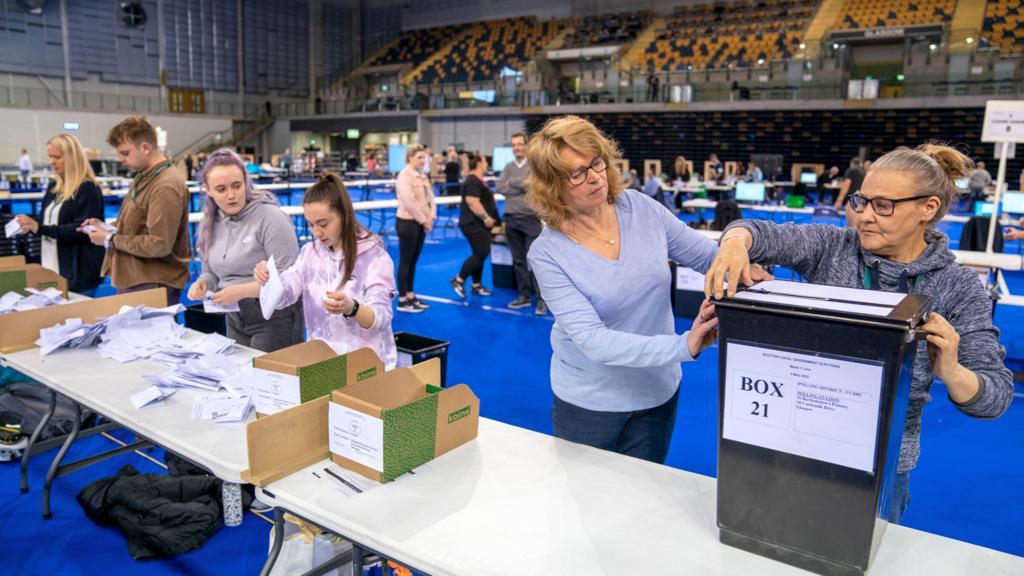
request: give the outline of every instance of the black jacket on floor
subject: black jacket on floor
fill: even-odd
[[[206,540],[221,528],[222,512],[220,498],[221,482],[212,475],[194,475],[140,474],[130,465],[126,465],[113,477],[100,479],[87,486],[77,496],[77,500],[91,520],[100,525],[118,527],[125,535],[130,553],[135,560],[145,560],[184,553],[202,547]]]

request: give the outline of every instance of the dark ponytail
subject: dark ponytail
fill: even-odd
[[[316,183],[306,190],[303,196],[303,204],[315,203],[319,202],[327,204],[331,210],[335,211],[341,219],[341,245],[344,267],[341,284],[347,283],[354,269],[357,252],[357,244],[359,240],[369,237],[373,234],[357,221],[351,199],[340,177],[333,173],[325,172]]]

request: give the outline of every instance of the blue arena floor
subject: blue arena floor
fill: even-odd
[[[553,318],[532,316],[531,310],[513,311],[503,307],[516,296],[509,290],[495,289],[493,297],[458,300],[447,283],[469,252],[468,243],[455,231],[438,226],[426,247],[417,274],[417,292],[434,303],[430,310],[418,315],[396,314],[394,328],[450,341],[448,382],[467,382],[480,397],[482,416],[550,434],[549,333]],[[162,468],[137,454],[123,455],[57,480],[53,494],[54,519],[41,520],[39,492],[52,452],[34,458],[30,467],[31,493],[19,494],[17,463],[0,464],[0,513],[7,527],[5,571],[11,574],[60,574],[255,575],[265,558],[270,524],[250,513],[240,527],[222,529],[199,550],[172,559],[139,563],[132,560],[118,530],[96,526],[86,518],[73,498],[82,487],[130,463],[142,472],[160,472]],[[947,398],[940,382],[933,389],[933,401],[924,411],[921,464],[912,475],[912,501],[904,520],[907,526],[1024,556],[1024,505],[1019,494],[1024,485],[1024,388],[1018,386],[1015,403],[1003,418],[993,421],[977,421],[960,414]],[[679,414],[667,465],[703,474],[715,475],[717,420],[717,348],[684,366]],[[996,317],[1012,369],[1024,369],[1024,308],[998,307]],[[112,439],[93,436],[74,445],[70,458],[115,445]],[[1010,289],[1024,294],[1024,274],[1010,275]],[[157,449],[146,454],[162,462],[162,452]],[[677,319],[677,331],[683,331],[690,322]],[[389,247],[397,262],[397,243],[392,240]],[[958,239],[959,228],[943,230]],[[1012,244],[1005,251],[1017,252],[1021,246]],[[484,281],[490,285],[490,263]],[[121,432],[113,438],[130,439]]]

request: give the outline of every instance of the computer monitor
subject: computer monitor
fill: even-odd
[[[512,147],[508,146],[498,146],[493,149],[491,168],[493,172],[496,174],[500,173],[508,163],[515,160]]]
[[[1024,214],[1024,192],[1005,192],[1002,197],[1002,209],[1003,213],[1020,214]]]
[[[405,145],[395,144],[388,144],[388,171],[391,173],[396,174],[402,171],[406,164],[406,153],[407,149]]]
[[[955,185],[957,189],[962,190],[966,190],[968,187],[968,179],[964,178],[960,178],[955,180]]]
[[[817,175],[813,172],[802,172],[800,176],[799,182],[803,184],[810,185],[817,185]]]
[[[977,216],[991,216],[993,209],[993,202],[975,202],[974,214]]]
[[[738,203],[760,203],[765,201],[766,192],[764,183],[745,182],[741,182],[736,184],[735,198]]]

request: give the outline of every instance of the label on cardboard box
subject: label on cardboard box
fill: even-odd
[[[256,368],[252,370],[252,380],[255,410],[258,414],[270,415],[300,404],[300,391],[299,376],[284,374]]]
[[[384,424],[382,419],[371,416],[331,401],[329,405],[328,419],[329,437],[329,451],[333,453],[380,472],[384,471]]]

